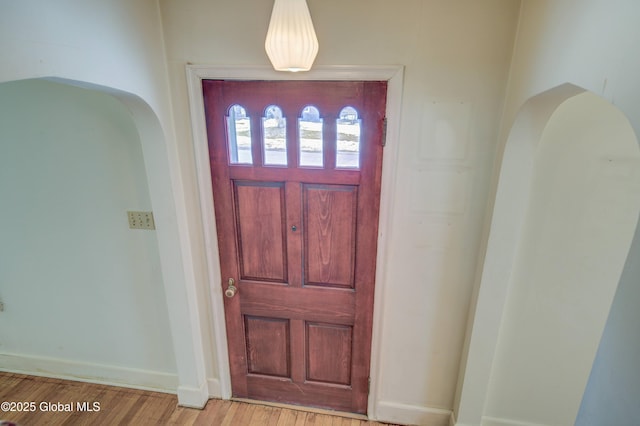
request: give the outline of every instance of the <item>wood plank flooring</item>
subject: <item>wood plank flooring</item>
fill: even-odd
[[[381,426],[385,424],[375,422],[269,406],[232,401],[210,400],[203,410],[178,407],[176,395],[102,385],[6,373],[0,373],[0,403],[5,402],[14,403],[12,409],[20,408],[19,403],[35,403],[27,408],[35,411],[8,411],[3,404],[0,414],[0,420],[15,422],[22,426],[39,425],[174,425],[269,426]],[[78,404],[87,403],[86,407],[99,410],[90,411],[82,411]]]

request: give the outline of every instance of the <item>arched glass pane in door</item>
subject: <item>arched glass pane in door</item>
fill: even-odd
[[[360,139],[361,121],[358,117],[358,113],[355,108],[348,106],[342,109],[336,122],[337,127],[336,154],[336,168],[358,169],[360,166]]]
[[[317,108],[313,106],[305,106],[301,112],[301,116],[298,120],[299,142],[299,165],[310,167],[323,167],[323,137],[322,133],[323,121]]]
[[[262,119],[263,137],[263,158],[264,165],[282,165],[286,167],[287,163],[286,119],[283,115],[281,108],[275,105],[271,105],[266,108]]]
[[[227,128],[227,142],[229,154],[229,160],[230,164],[253,164],[251,149],[251,127],[250,118],[247,116],[245,108],[236,104],[230,107],[226,116]]]

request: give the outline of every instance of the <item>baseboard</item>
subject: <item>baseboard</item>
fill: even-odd
[[[208,382],[203,382],[199,388],[184,386],[178,386],[177,392],[178,400],[178,405],[185,407],[201,409],[205,406],[209,398],[208,386]]]
[[[546,425],[515,420],[511,419],[499,418],[483,416],[481,425],[484,426],[546,426]]]
[[[451,426],[452,411],[448,410],[410,405],[387,401],[379,401],[376,405],[375,420],[384,422],[426,426]]]
[[[449,426],[468,426],[461,423],[457,423],[456,417],[456,413],[452,411],[449,422]]]
[[[207,380],[208,394],[209,398],[213,398],[222,399],[221,385],[219,379],[213,378],[208,378]]]
[[[53,378],[93,383],[175,394],[178,386],[178,379],[176,374],[106,365],[69,360],[8,353],[0,353],[0,371]]]

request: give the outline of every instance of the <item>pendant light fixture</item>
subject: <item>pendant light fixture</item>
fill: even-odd
[[[265,50],[275,70],[296,72],[310,70],[318,51],[319,46],[306,0],[275,0],[265,43]]]

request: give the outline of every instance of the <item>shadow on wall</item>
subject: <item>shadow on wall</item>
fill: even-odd
[[[576,422],[576,426],[625,425],[636,425],[640,416],[640,369],[637,364],[640,357],[640,335],[637,328],[640,323],[640,284],[640,228],[636,228],[636,232],[609,315],[582,401]]]

